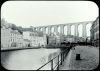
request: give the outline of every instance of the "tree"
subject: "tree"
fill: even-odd
[[[17,30],[22,34],[23,29],[20,25],[18,28],[17,26]]]
[[[17,30],[17,26],[14,24],[12,24],[11,27],[11,29],[16,30]]]
[[[17,29],[21,31],[24,29],[20,26],[18,26]]]

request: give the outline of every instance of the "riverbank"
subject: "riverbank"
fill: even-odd
[[[63,64],[64,65],[60,67],[60,70],[92,70],[98,67],[99,63],[99,49],[95,47],[91,46],[93,47],[87,46],[76,46],[75,49],[70,50],[70,54],[69,57],[66,58]],[[76,60],[76,54],[80,54],[80,56],[81,60]]]
[[[60,53],[60,49],[48,49],[42,48],[40,49],[31,49],[19,50],[11,51],[1,52],[1,64],[5,69],[10,70],[36,70],[47,62],[51,59],[58,55]],[[51,69],[51,65],[48,66],[43,68],[44,70],[47,69],[45,70],[50,70]]]

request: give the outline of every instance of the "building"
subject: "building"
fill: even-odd
[[[10,37],[11,35],[10,40],[11,47],[23,47],[23,35],[19,32],[17,31],[19,30],[11,30],[10,33]]]
[[[72,35],[68,36],[70,35],[66,36],[65,40],[67,41],[65,42],[70,42],[71,43],[75,42],[75,40],[74,36],[70,36]]]
[[[1,21],[1,46],[6,48],[17,47],[22,47],[23,45],[23,37],[21,33],[22,32],[20,32],[17,30],[13,30],[11,26],[13,25],[11,23],[7,23],[3,18]]]
[[[51,33],[48,37],[48,45],[60,45],[61,41],[61,37],[60,34],[56,33]]]
[[[61,37],[61,44],[62,42],[69,43],[73,43],[84,42],[84,38],[72,35],[64,35],[62,36]]]
[[[60,45],[61,41],[61,36],[60,35],[56,35],[56,45]]]
[[[47,43],[47,39],[45,34],[44,36],[44,34],[40,32],[35,31],[30,33],[30,37],[31,45],[34,46],[41,46],[45,47]]]
[[[11,28],[4,26],[2,26],[1,29],[1,43],[2,47],[8,48],[11,47],[22,47],[23,45],[23,37],[21,33],[19,32],[17,31],[19,30],[12,30]]]
[[[64,35],[62,36],[61,37],[61,43],[75,43],[76,41],[75,42],[76,38],[76,37],[72,35],[66,35],[68,36]]]
[[[2,26],[1,29],[1,47],[7,48],[5,47],[11,47],[10,42],[10,33],[11,29],[4,26]]]
[[[27,39],[23,39],[23,48],[31,47],[30,42],[31,41]]]
[[[91,27],[91,31],[90,29],[91,34],[91,38],[90,39],[93,46],[99,47],[99,17],[97,17],[97,18],[93,23]]]
[[[55,45],[56,43],[56,36],[53,34],[52,34],[48,36],[48,45]]]
[[[2,18],[1,27],[1,46],[6,48],[11,47],[9,48],[14,47],[19,47],[17,48],[23,47],[36,47],[41,46],[45,47],[47,44],[47,40],[46,35],[43,34],[43,32],[35,31],[34,32],[32,28],[22,28],[22,30],[19,30],[17,26],[13,24],[14,25],[12,25],[8,23],[3,19]]]
[[[47,40],[46,35],[45,36],[42,32],[34,31],[26,30],[24,31],[23,32],[23,38],[26,39],[30,40],[30,46],[33,47],[43,46],[44,48],[47,44]]]

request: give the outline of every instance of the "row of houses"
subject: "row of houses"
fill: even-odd
[[[57,34],[52,34],[47,37],[48,41],[47,39],[48,45],[62,45],[62,43],[72,43],[85,42],[84,38],[72,35],[62,35],[55,33]]]
[[[34,47],[38,46],[42,46],[45,47],[47,44],[47,39],[45,34],[43,34],[43,32],[36,31],[32,31],[26,30],[27,31],[23,31],[23,38],[26,39],[30,40],[30,46],[36,46]]]
[[[22,39],[22,34],[17,31],[18,30],[12,30],[11,28],[3,27],[5,26],[1,27],[1,43],[2,47],[13,47],[20,46],[21,48],[23,40]]]
[[[47,44],[50,45],[60,45],[60,35],[58,34],[52,33],[48,36],[47,37]]]
[[[93,23],[91,27],[91,31],[90,29],[91,34],[91,38],[90,39],[93,46],[99,47],[99,17],[97,17],[97,18]]]
[[[6,26],[2,25],[1,28],[1,47],[4,48],[18,47],[35,47],[44,46],[45,47],[47,43],[46,40],[47,42],[46,36],[47,35],[45,35],[41,32],[27,30],[23,31],[22,32],[21,34],[18,30],[14,30]]]

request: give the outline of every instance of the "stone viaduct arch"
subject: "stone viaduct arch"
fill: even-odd
[[[91,25],[93,21],[85,21],[85,22],[71,23],[64,24],[52,25],[44,26],[34,27],[34,30],[41,31],[41,27],[42,29],[42,30],[45,34],[49,34],[54,33],[52,32],[58,33],[62,35],[66,35],[65,32],[67,32],[67,35],[71,35],[71,27],[74,26],[74,36],[79,36],[78,26],[81,24],[82,24],[82,37],[85,38],[87,37],[86,32],[86,25],[91,23]],[[67,29],[68,30],[64,29],[67,25]],[[53,31],[52,29],[53,27]]]

